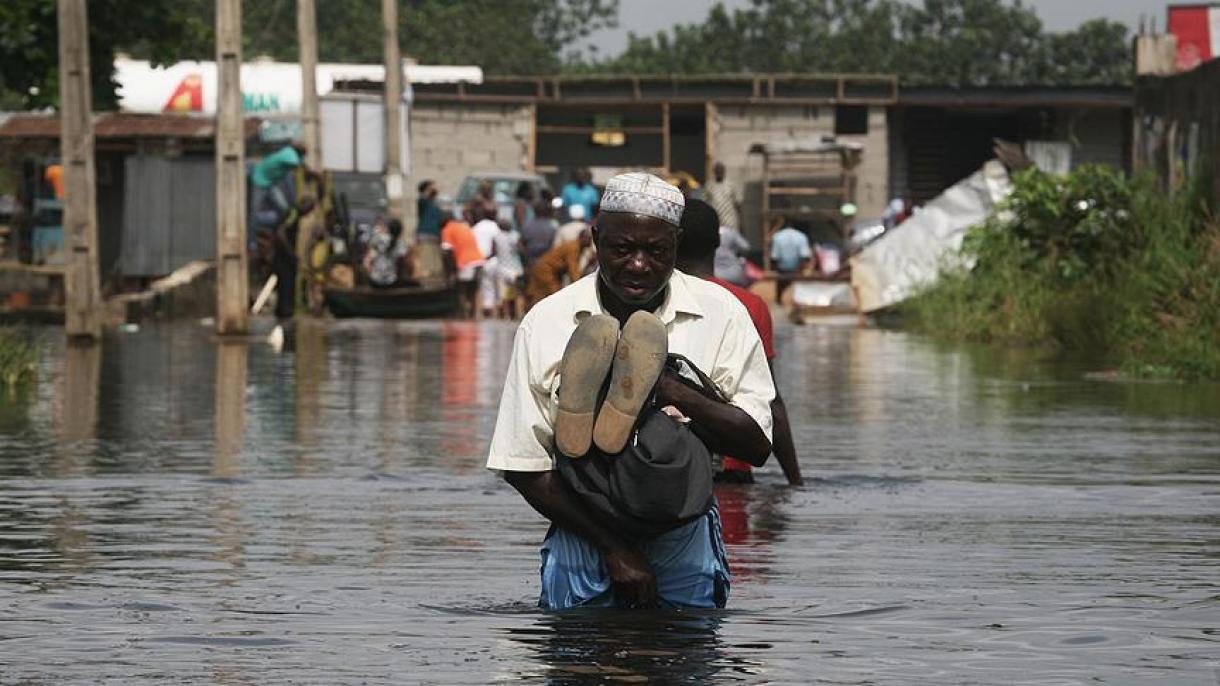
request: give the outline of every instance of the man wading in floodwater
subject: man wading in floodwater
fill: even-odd
[[[714,499],[683,524],[648,537],[630,534],[556,470],[562,460],[585,466],[598,459],[615,466],[626,465],[647,442],[693,453],[689,440],[702,440],[698,450],[732,455],[760,466],[770,454],[771,404],[775,392],[762,345],[745,308],[722,287],[675,271],[683,197],[675,187],[652,175],[634,173],[617,176],[607,184],[593,235],[599,270],[537,304],[519,324],[487,465],[502,474],[534,508],[553,523],[542,546],[542,606],[553,610],[581,606],[618,607],[723,607],[728,597],[729,576]],[[665,352],[680,354],[713,381],[722,401],[700,391],[665,364]],[[685,493],[690,483],[630,483],[639,493]],[[670,443],[657,443],[659,435],[676,437]],[[692,475],[705,465],[694,464]]]

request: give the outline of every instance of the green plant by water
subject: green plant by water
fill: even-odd
[[[940,337],[1038,346],[1097,356],[1099,365],[1116,366],[1133,375],[1220,379],[1220,228],[1196,190],[1204,182],[1167,194],[1149,177],[1129,178],[1107,166],[1084,166],[1066,177],[1030,169],[1014,174],[1014,192],[988,221],[968,232],[960,254],[943,269],[939,281],[903,306],[904,319],[914,328]]]
[[[36,371],[37,351],[35,344],[27,333],[13,328],[0,327],[0,390],[21,388],[34,380]]]

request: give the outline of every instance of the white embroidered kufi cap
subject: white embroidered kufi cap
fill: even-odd
[[[632,213],[656,218],[676,226],[680,225],[681,217],[686,203],[680,190],[655,175],[639,172],[631,172],[615,176],[607,182],[600,204],[600,211]]]

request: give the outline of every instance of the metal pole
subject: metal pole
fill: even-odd
[[[404,181],[401,165],[402,95],[402,72],[401,55],[398,37],[397,0],[382,0],[382,6],[385,76],[384,98],[385,118],[385,181],[390,213],[403,219]]]
[[[248,329],[248,281],[246,247],[246,190],[244,160],[244,131],[240,82],[241,54],[241,0],[216,0],[216,43],[218,79],[218,94],[216,128],[217,267],[217,332],[222,335],[244,335]]]
[[[302,72],[302,97],[301,115],[303,139],[307,149],[305,161],[306,166],[315,171],[321,169],[321,160],[319,118],[319,106],[316,84],[316,68],[318,57],[315,0],[297,0],[297,23],[300,61]]]
[[[101,305],[99,295],[94,139],[91,105],[91,93],[86,0],[58,0],[58,15],[61,122],[61,152],[64,186],[63,222],[67,255],[64,279],[66,300],[64,328],[70,338],[97,339],[101,333]]]

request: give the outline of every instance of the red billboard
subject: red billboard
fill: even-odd
[[[1203,3],[1205,4],[1171,5],[1168,11],[1168,31],[1177,38],[1176,66],[1178,71],[1185,71],[1193,69],[1209,59],[1220,57],[1220,3]]]

